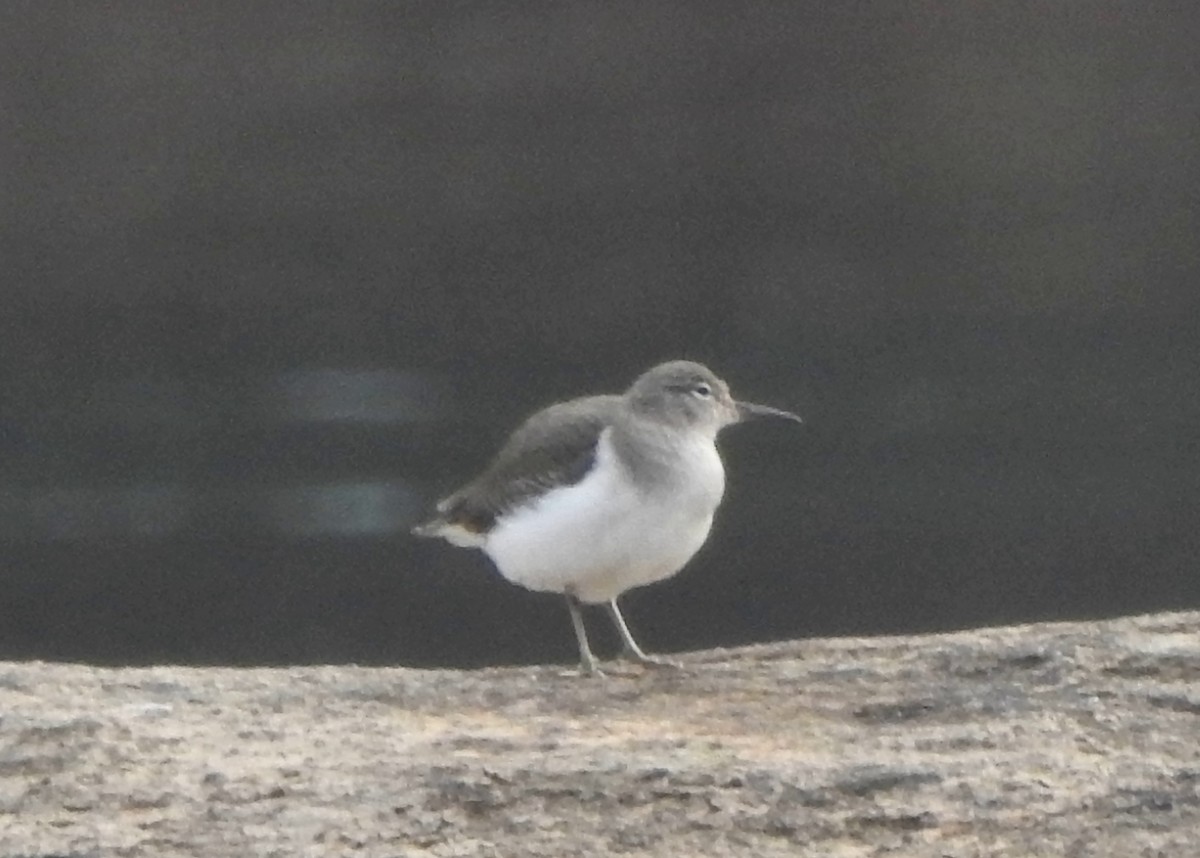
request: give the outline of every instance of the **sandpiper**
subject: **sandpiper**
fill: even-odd
[[[589,646],[580,603],[604,604],[622,640],[624,658],[647,665],[665,664],[647,655],[634,640],[618,608],[617,597],[627,590],[674,576],[705,542],[726,484],[723,466],[715,442],[723,427],[757,417],[772,417],[801,422],[797,415],[771,407],[733,400],[726,383],[700,363],[679,360],[660,364],[641,375],[624,394],[590,396],[555,404],[533,414],[513,433],[481,476],[438,503],[435,517],[413,529],[416,535],[441,537],[455,545],[483,549],[507,580],[533,590],[565,594],[578,645],[583,673],[599,673],[599,663]]]

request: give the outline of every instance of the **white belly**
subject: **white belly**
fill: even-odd
[[[724,471],[713,443],[698,444],[687,452],[686,478],[663,490],[651,492],[632,483],[604,435],[598,447],[596,465],[583,480],[572,486],[551,490],[535,502],[502,518],[488,535],[483,548],[508,580],[536,591],[571,592],[585,602],[606,602],[628,589],[658,581],[675,574],[705,542],[724,487]]]

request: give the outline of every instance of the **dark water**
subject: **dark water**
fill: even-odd
[[[541,377],[528,367],[493,365],[478,374],[433,368],[263,370],[228,376],[114,375],[93,368],[9,410],[5,433],[2,543],[7,571],[0,635],[5,655],[115,661],[283,662],[332,660],[456,664],[572,657],[566,612],[554,597],[529,594],[498,579],[482,555],[408,537],[407,530],[437,496],[471,475],[522,413],[556,396],[605,389],[586,371]],[[875,364],[854,363],[843,351],[801,356],[794,364],[732,361],[744,395],[804,412],[805,427],[759,424],[733,428],[723,437],[731,485],[710,544],[677,580],[627,596],[628,614],[649,647],[675,649],[804,635],[910,631],[1009,621],[1112,614],[1198,604],[1200,583],[1194,571],[1200,479],[1195,462],[1197,402],[1189,382],[1196,351],[1186,334],[1162,319],[1100,327],[1023,324],[987,331],[949,326],[913,337]],[[612,358],[627,379],[641,369]],[[1058,359],[1028,362],[1039,350]]]
[[[709,545],[676,581],[628,595],[627,616],[647,648],[674,649],[806,635],[887,632],[1197,606],[1200,263],[1195,202],[1200,180],[1193,33],[1196,15],[1108,3],[1047,9],[819,6],[634,3],[589,6],[531,5],[506,15],[468,4],[343,5],[303,11],[267,2],[250,6],[100,8],[19,3],[0,12],[7,186],[0,198],[0,656],[106,661],[477,663],[574,657],[563,606],[500,582],[481,556],[408,538],[407,528],[437,496],[471,475],[524,413],[558,397],[620,389],[654,361],[683,356],[710,362],[745,397],[802,412],[805,427],[743,426],[724,439],[730,489]]]

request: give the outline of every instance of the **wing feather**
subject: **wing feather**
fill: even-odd
[[[532,415],[511,436],[485,471],[475,480],[442,500],[437,506],[438,516],[413,530],[417,535],[444,536],[449,528],[482,536],[492,529],[498,517],[533,500],[553,487],[578,483],[594,464],[599,436],[611,422],[621,399],[617,396],[593,396],[552,405]]]

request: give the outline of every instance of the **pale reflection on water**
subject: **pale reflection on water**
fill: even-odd
[[[299,538],[312,535],[384,535],[405,531],[420,514],[427,499],[405,472],[405,432],[450,419],[458,412],[447,383],[435,374],[411,370],[314,368],[199,387],[179,378],[105,378],[76,390],[70,410],[17,416],[30,450],[43,451],[50,468],[31,456],[0,483],[0,539],[37,542],[88,540],[110,537],[161,539],[192,531],[252,530]],[[329,434],[357,426],[386,440],[388,449],[398,451],[386,461],[369,449],[366,454]],[[320,462],[313,462],[312,450],[321,451]]]
[[[405,483],[374,483],[364,482],[299,486],[275,489],[267,497],[265,521],[277,531],[294,536],[319,535],[386,535],[406,528],[421,512],[423,497]]]
[[[417,371],[378,370],[306,369],[282,374],[269,382],[267,402],[276,415],[286,419],[317,422],[351,422],[392,424],[421,423],[444,419],[454,412],[453,402],[445,383],[430,374]]]

